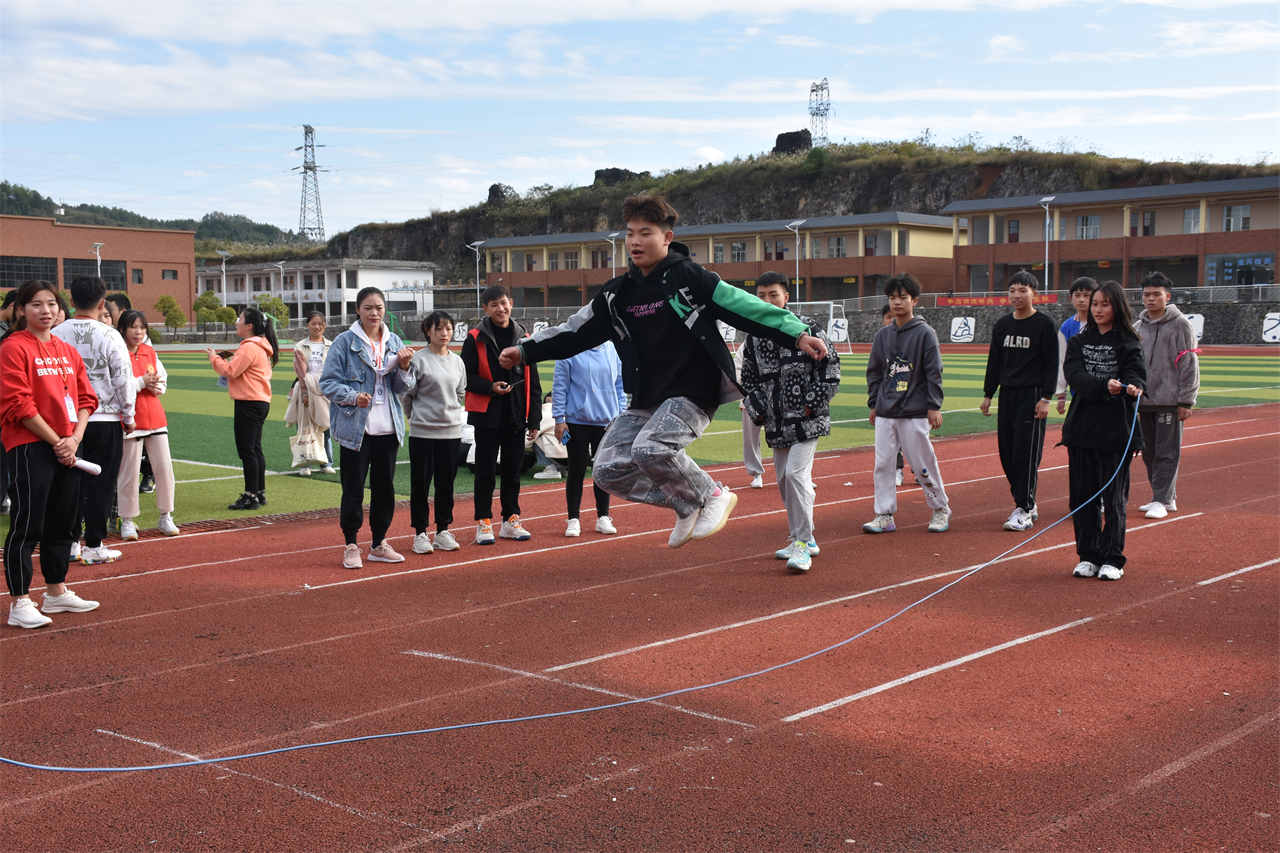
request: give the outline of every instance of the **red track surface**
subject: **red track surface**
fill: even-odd
[[[1154,524],[1135,510],[1149,495],[1141,462],[1134,467],[1126,577],[1118,584],[1073,579],[1070,522],[868,636],[820,657],[758,678],[653,703],[568,718],[361,743],[196,768],[145,773],[76,775],[0,767],[3,849],[325,850],[504,849],[730,850],[985,849],[1280,849],[1280,500],[1280,405],[1197,412],[1186,434],[1178,513]],[[744,490],[733,521],[718,537],[673,552],[664,546],[671,514],[629,503],[614,508],[621,536],[562,539],[563,490],[543,487],[524,494],[525,519],[536,539],[343,571],[336,522],[303,522],[127,544],[122,562],[74,570],[72,586],[104,603],[92,614],[63,614],[41,631],[0,630],[0,719],[5,757],[56,765],[148,764],[614,702],[720,679],[786,661],[859,632],[1024,538],[999,529],[1010,503],[990,434],[938,443],[955,515],[951,533],[930,535],[919,489],[901,489],[898,533],[873,538],[858,531],[870,514],[870,452],[828,454],[817,462],[819,556],[809,576],[789,576],[772,556],[787,530],[775,489]],[[1066,512],[1066,455],[1051,432],[1040,482],[1041,527]],[[407,514],[399,513],[392,533],[407,552]],[[797,719],[790,717],[849,696],[853,701]],[[746,483],[742,469],[724,470],[730,485]]]

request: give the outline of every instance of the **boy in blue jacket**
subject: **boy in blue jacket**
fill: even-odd
[[[673,241],[678,214],[661,196],[642,195],[626,198],[623,209],[630,266],[626,273],[608,282],[587,304],[562,325],[545,329],[500,353],[502,367],[568,357],[610,339],[616,344],[622,361],[624,386],[631,395],[630,407],[613,422],[602,441],[594,466],[595,482],[611,493],[633,501],[672,508],[677,518],[668,542],[670,548],[713,535],[725,526],[737,498],[727,486],[716,482],[685,453],[685,448],[702,434],[719,404],[741,398],[731,354],[716,327],[716,320],[822,359],[827,349],[792,313],[759,300],[692,262],[686,246]]]

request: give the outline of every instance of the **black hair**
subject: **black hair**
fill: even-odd
[[[790,294],[787,277],[775,271],[765,271],[756,281],[755,288],[762,288],[776,285],[781,287],[786,293]]]
[[[257,307],[250,306],[243,309],[241,313],[246,323],[252,327],[253,335],[265,337],[271,346],[271,362],[273,366],[277,364],[279,351],[275,329],[274,318]]]
[[[1140,287],[1144,289],[1150,287],[1159,287],[1163,289],[1172,296],[1173,284],[1171,281],[1164,273],[1157,271],[1151,271],[1144,276],[1140,283]]]
[[[442,310],[435,310],[426,316],[421,322],[420,328],[424,336],[429,338],[432,330],[445,323],[453,327],[454,321],[450,314]]]
[[[1072,283],[1069,289],[1069,294],[1074,295],[1077,291],[1086,290],[1091,293],[1099,288],[1098,282],[1093,278],[1086,276],[1082,276],[1075,279]]]
[[[319,316],[327,322],[327,314],[323,311],[315,309],[307,312],[305,317],[305,321],[308,325],[312,318]]]
[[[891,307],[886,303],[882,308],[881,313],[881,317],[883,318],[889,315],[891,311]]]
[[[499,284],[486,286],[481,294],[481,304],[486,305],[493,301],[503,298],[503,297],[510,298],[510,292],[506,286]]]
[[[1118,281],[1108,280],[1101,283],[1092,295],[1090,304],[1091,308],[1094,299],[1101,295],[1106,296],[1113,309],[1113,317],[1112,328],[1122,335],[1136,340],[1138,336],[1134,330],[1132,313],[1122,287]],[[1096,329],[1096,323],[1091,310],[1087,319],[1087,325]]]
[[[107,289],[105,282],[99,277],[93,276],[82,276],[74,279],[70,286],[70,291],[72,303],[78,312],[95,308],[105,296]]]
[[[54,284],[45,280],[28,280],[10,293],[14,294],[13,304],[15,313],[14,322],[5,336],[25,328],[26,323],[22,309],[35,298],[38,293],[46,290],[58,298],[58,292]]]
[[[132,327],[137,320],[141,319],[146,327],[147,323],[143,312],[131,309],[123,310],[115,327],[122,337],[128,329]]]
[[[67,300],[64,292],[60,291],[55,291],[54,295],[58,302],[60,308],[65,316],[67,317],[71,316],[71,314]]]
[[[628,197],[623,201],[622,213],[624,222],[638,220],[662,226],[669,230],[675,226],[680,216],[662,194],[642,193]]]
[[[109,303],[114,303],[122,312],[132,310],[132,306],[131,301],[127,294],[119,292],[114,292],[106,295],[105,299]]]
[[[887,281],[883,292],[885,296],[890,296],[896,292],[901,291],[906,293],[913,299],[918,299],[922,290],[918,282],[909,272],[890,277]]]
[[[1011,287],[1016,284],[1021,284],[1033,290],[1038,290],[1040,286],[1038,279],[1030,272],[1026,270],[1019,270],[1012,275],[1009,279],[1006,288]]]
[[[386,300],[384,293],[379,288],[372,286],[367,286],[358,291],[355,302],[357,308],[363,303],[365,299],[372,295],[376,294],[384,303],[385,308]]]
[[[17,296],[17,287],[8,291],[4,294],[3,301],[0,305],[0,310],[7,309],[13,305]]]

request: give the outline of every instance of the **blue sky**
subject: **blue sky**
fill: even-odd
[[[301,181],[289,168],[301,162],[302,123],[316,127],[323,211],[328,235],[365,221],[398,221],[480,202],[494,181],[518,188],[588,184],[596,168],[613,166],[658,172],[767,151],[778,132],[808,127],[808,86],[824,76],[830,79],[832,141],[915,138],[926,128],[943,143],[974,133],[991,142],[1022,136],[1038,147],[1090,149],[1117,156],[1249,163],[1280,158],[1280,8],[1272,2],[1062,2],[1051,0],[914,0],[888,5],[852,0],[660,0],[592,7],[574,0],[449,0],[431,5],[402,2],[133,0],[129,4],[56,0],[0,0],[0,69],[3,73],[0,175],[66,202],[114,204],[157,218],[194,217],[218,209],[297,229]]]

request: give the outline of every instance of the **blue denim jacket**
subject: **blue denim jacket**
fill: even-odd
[[[360,393],[374,394],[375,373],[367,347],[358,335],[349,329],[337,336],[331,345],[319,383],[320,390],[330,402],[331,435],[343,447],[357,451],[361,448],[370,409],[355,406],[356,396]],[[403,370],[395,369],[385,375],[384,380],[398,443],[404,442],[405,423],[399,395],[408,389]],[[386,358],[394,359],[404,344],[390,329],[383,329],[386,336]]]

